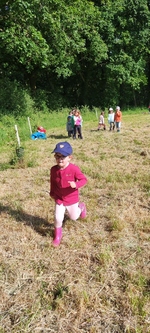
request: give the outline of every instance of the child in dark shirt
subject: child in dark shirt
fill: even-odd
[[[68,116],[67,119],[66,128],[68,133],[68,137],[74,136],[73,135],[74,130],[73,125],[73,111],[70,111]]]

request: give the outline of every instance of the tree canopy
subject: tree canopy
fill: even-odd
[[[5,1],[1,0],[0,5],[0,66],[1,80],[7,77],[11,81],[18,80],[25,88],[29,87],[32,93],[38,89],[61,97],[64,104],[75,104],[95,106],[100,106],[118,103],[125,105],[148,104],[150,99],[149,93],[150,87],[150,51],[149,47],[150,35],[150,1],[142,0],[98,0],[94,1],[82,0],[14,0]]]

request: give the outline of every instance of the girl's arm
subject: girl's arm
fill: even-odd
[[[55,189],[54,178],[54,174],[52,168],[50,171],[50,193],[51,199],[52,197],[55,201]]]
[[[76,166],[75,178],[76,188],[77,189],[82,187],[86,185],[87,181],[87,178],[86,177],[82,172],[78,166]]]

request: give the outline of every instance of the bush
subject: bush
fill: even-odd
[[[1,79],[0,80],[0,92],[1,108],[0,113],[4,115],[14,115],[15,117],[27,114],[29,114],[33,111],[34,107],[34,103],[30,95],[26,90],[21,87],[17,81],[11,81],[7,78],[3,78]]]

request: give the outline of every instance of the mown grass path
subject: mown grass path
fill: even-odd
[[[0,317],[0,333],[7,333],[40,333],[45,332],[56,333],[149,333],[150,321],[150,154],[150,115],[146,114],[123,116],[122,128],[120,133],[106,131],[97,131],[97,121],[85,122],[83,128],[83,140],[73,140],[67,138],[65,128],[47,130],[47,141],[28,140],[24,143],[25,153],[23,163],[12,168],[0,171],[0,219],[1,223],[0,244],[0,286],[1,294]],[[56,143],[68,139],[74,149],[73,162],[79,165],[88,178],[88,184],[80,192],[80,196],[87,206],[87,218],[76,222],[70,221],[66,215],[63,230],[63,239],[59,248],[52,248],[54,202],[49,197],[49,170],[55,162],[54,157],[51,153]],[[8,163],[11,153],[5,151],[1,154],[0,163]]]

